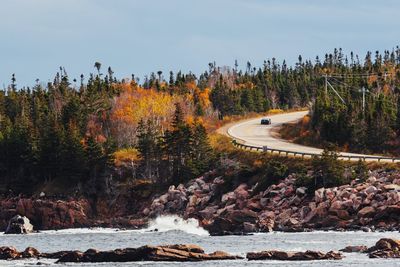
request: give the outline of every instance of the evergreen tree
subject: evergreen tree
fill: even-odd
[[[197,122],[193,128],[193,132],[191,146],[192,149],[191,154],[191,159],[189,163],[190,168],[193,175],[197,176],[203,173],[209,169],[214,159],[212,149],[208,141],[207,133],[205,128],[202,124]]]
[[[168,158],[169,158],[170,170],[172,177],[172,181],[175,185],[181,182],[186,178],[187,179],[190,174],[187,164],[190,159],[191,146],[191,142],[192,134],[190,126],[184,122],[183,117],[183,113],[181,108],[178,103],[174,106],[176,107],[173,121],[172,122],[172,130],[166,131],[164,138],[165,148],[165,152]]]

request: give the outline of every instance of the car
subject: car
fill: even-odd
[[[270,125],[271,123],[271,119],[269,118],[265,118],[261,119],[261,124],[264,125]]]

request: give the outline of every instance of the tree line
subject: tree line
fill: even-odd
[[[400,48],[382,53],[368,53],[363,60],[352,53],[347,57],[339,48],[326,55],[324,59],[304,60],[300,55],[296,64],[288,66],[284,60],[281,64],[275,59],[267,60],[258,69],[248,62],[245,70],[239,70],[236,63],[234,67],[219,67],[214,63],[210,63],[207,70],[197,76],[192,73],[169,73],[167,79],[161,71],[152,73],[141,81],[133,75],[128,79],[117,79],[110,67],[103,75],[101,65],[96,61],[94,73],[71,80],[64,68],[60,68],[53,81],[43,85],[38,79],[34,86],[18,88],[16,75],[12,75],[9,86],[0,91],[0,183],[14,191],[33,190],[43,184],[58,180],[67,181],[72,184],[90,184],[101,189],[111,177],[121,179],[128,176],[132,179],[150,179],[158,183],[175,183],[194,177],[211,168],[215,156],[208,143],[207,128],[226,116],[255,112],[264,112],[270,109],[287,109],[311,106],[311,121],[309,130],[321,140],[362,151],[394,151],[400,135],[399,83],[400,79]],[[325,75],[329,76],[329,81],[343,98],[343,103],[330,88],[326,94],[324,80]],[[359,89],[363,87],[368,88],[364,107]],[[115,170],[117,160],[127,171]]]

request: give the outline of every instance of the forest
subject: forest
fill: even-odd
[[[244,70],[239,70],[236,61],[233,67],[219,67],[214,63],[210,63],[207,70],[198,75],[192,73],[154,72],[140,80],[132,74],[130,78],[118,79],[110,67],[104,71],[100,62],[95,63],[93,72],[87,77],[82,74],[78,80],[70,77],[62,66],[51,83],[43,84],[38,79],[33,87],[18,87],[17,75],[13,74],[8,86],[0,91],[0,187],[5,195],[9,192],[29,194],[50,183],[57,183],[77,190],[77,194],[104,190],[111,181],[122,181],[147,180],[159,185],[176,184],[200,175],[213,168],[221,156],[210,143],[209,134],[229,116],[246,114],[251,112],[262,113],[272,109],[310,108],[310,120],[302,134],[313,136],[320,143],[331,143],[351,151],[399,154],[400,124],[400,47],[389,51],[368,53],[363,59],[354,54],[344,55],[341,49],[336,49],[321,59],[304,60],[300,55],[296,64],[290,66],[273,58],[265,61],[261,67],[254,67],[249,61]],[[363,99],[361,88],[365,88],[365,105]],[[327,80],[330,87],[324,88]]]

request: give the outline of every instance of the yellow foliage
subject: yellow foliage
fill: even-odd
[[[130,164],[134,164],[138,163],[141,159],[141,157],[140,153],[137,149],[133,148],[130,148],[126,149],[122,149],[115,152],[114,151],[113,157],[114,155],[114,165],[118,167],[126,164],[126,163]]]
[[[122,121],[127,123],[136,124],[142,119],[150,118],[161,121],[164,121],[172,115],[175,109],[174,104],[177,102],[181,102],[181,97],[158,91],[151,89],[147,89],[137,86],[129,86],[123,85],[121,95],[116,98],[114,108],[112,114],[112,119]]]
[[[245,83],[242,83],[238,85],[237,86],[238,89],[251,89],[255,88],[254,84],[251,82],[249,81]]]
[[[281,109],[272,109],[268,111],[268,114],[279,114],[285,112]]]

